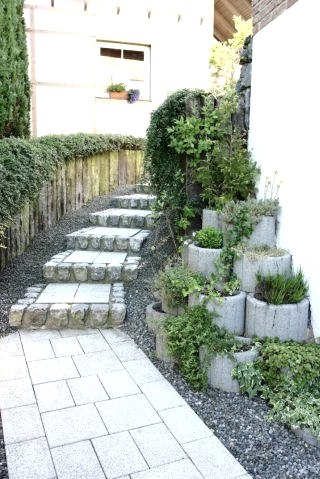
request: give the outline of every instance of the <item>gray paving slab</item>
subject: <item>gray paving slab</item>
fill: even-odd
[[[65,338],[52,339],[51,342],[54,352],[56,357],[67,356],[82,354],[83,354],[83,351],[76,337],[67,337]]]
[[[0,360],[0,381],[3,381],[28,377],[28,371],[26,363],[24,356],[15,356],[10,358],[10,364],[7,357]],[[9,363],[11,367],[8,367]]]
[[[159,380],[163,377],[153,364],[146,358],[141,359],[129,361],[123,363],[124,366],[135,381],[139,385],[149,382]]]
[[[62,380],[63,381],[58,381],[40,384],[34,386],[34,390],[36,395],[38,407],[40,412],[46,412],[71,407],[75,405],[72,396],[68,387],[66,381]]]
[[[22,330],[18,331],[23,345],[27,343],[32,343],[41,340],[60,338],[61,336],[60,332],[56,330],[52,330],[48,329],[44,330],[37,329],[39,330]]]
[[[9,477],[11,479],[55,479],[56,475],[48,445],[45,436],[34,440],[22,442],[16,444],[6,445],[6,455]]]
[[[36,403],[36,401],[31,382],[29,378],[24,378],[20,379],[16,379],[7,381],[0,381],[0,409],[3,409],[28,405]]]
[[[0,338],[0,359],[15,356],[19,356],[23,355],[23,352],[19,334],[18,332]]]
[[[104,236],[109,236],[114,237],[119,236],[128,238],[133,236],[140,232],[140,229],[132,228],[123,228],[103,227],[99,226],[97,227],[93,227],[85,228],[81,230],[75,232],[66,236],[89,236],[87,235],[99,237]]]
[[[78,336],[78,340],[81,346],[81,347],[85,353],[96,352],[106,350],[110,350],[110,346],[109,345],[105,339],[98,330],[97,334],[94,334]]]
[[[29,368],[31,379],[33,384],[45,383],[47,382],[78,377],[79,374],[71,357],[62,357],[60,358],[56,358],[44,360],[34,361],[29,363]]]
[[[183,446],[188,455],[201,473],[205,479],[236,479],[245,476],[246,472],[244,468],[239,463],[214,435],[212,437],[203,439],[188,443]]]
[[[115,371],[103,374],[99,374],[100,381],[101,381],[110,398],[115,398],[127,396],[141,393],[141,391],[127,371],[123,370]]]
[[[150,469],[149,470],[134,474],[131,475],[131,479],[203,479],[203,477],[196,468],[192,462],[188,459],[182,459],[182,460]]]
[[[113,434],[95,439],[92,440],[93,445],[97,454],[104,471],[108,479],[113,479],[128,474],[148,469],[148,466],[140,452],[129,433],[127,431],[116,434]]]
[[[83,355],[74,356],[73,359],[79,372],[81,376],[87,376],[106,373],[107,372],[119,370],[124,369],[121,363],[116,356],[111,350],[104,350],[106,351],[101,351],[90,353]]]
[[[111,347],[114,352],[120,360],[121,361],[126,361],[138,359],[146,358],[146,356],[140,348],[135,344],[133,340],[127,340],[129,341],[124,341],[112,344]]]
[[[141,390],[156,410],[159,411],[179,406],[187,405],[185,401],[177,392],[166,379],[160,379],[162,380],[145,383],[140,385]]]
[[[23,347],[25,355],[27,361],[32,361],[37,360],[54,358],[55,355],[53,350],[49,339],[45,339],[41,340],[29,342],[25,342]]]
[[[36,303],[52,304],[55,303],[72,303],[77,290],[79,286],[79,283],[52,283],[47,285],[36,301]]]
[[[166,426],[161,423],[140,428],[130,431],[130,433],[148,464],[150,468],[179,460],[187,456],[186,454],[180,445],[168,430]]]
[[[96,403],[96,406],[109,432],[114,433],[161,422],[161,419],[154,409],[152,408],[150,404],[142,394],[137,394],[137,395],[118,398],[107,401]]]
[[[68,380],[68,385],[75,402],[78,405],[86,404],[92,402],[103,401],[109,399],[109,398],[98,377],[96,376],[85,376],[87,377],[82,377]]]
[[[199,417],[190,407],[186,405],[161,411],[159,413],[164,422],[172,433],[181,444],[199,439],[202,439],[213,435],[212,431],[205,425]]]
[[[108,303],[111,289],[111,284],[80,284],[78,289],[73,299],[72,303]]]
[[[62,338],[63,337],[77,337],[82,335],[86,335],[97,334],[97,329],[89,328],[85,328],[87,329],[63,329],[59,331]]]
[[[93,438],[108,434],[108,432],[93,403],[55,411],[42,413],[42,419],[49,445],[50,448]]]
[[[52,456],[57,473],[59,479],[105,479],[105,476],[90,441],[77,442],[78,443],[53,448],[51,451]]]
[[[118,329],[106,329],[101,331],[101,333],[109,344],[111,345],[111,344],[123,341],[127,341],[128,340],[128,336],[122,331]]]
[[[10,444],[33,439],[45,436],[37,404],[14,408],[6,409],[2,410],[2,420],[3,432],[5,444]]]

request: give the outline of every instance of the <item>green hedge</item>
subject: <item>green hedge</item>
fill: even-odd
[[[73,134],[75,135],[47,136],[27,140],[15,138],[8,138],[0,140],[0,229],[8,224],[26,202],[35,198],[45,182],[53,178],[55,172],[59,166],[71,159],[85,158],[110,151],[117,151],[122,149],[135,150],[142,150],[144,146],[144,140],[130,136],[82,134]]]

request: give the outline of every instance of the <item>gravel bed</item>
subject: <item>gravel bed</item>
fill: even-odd
[[[127,317],[124,329],[146,353],[162,373],[218,437],[254,479],[320,479],[320,450],[306,444],[285,427],[279,424],[267,422],[265,418],[268,409],[266,404],[260,399],[250,400],[245,396],[227,393],[212,389],[205,393],[194,391],[184,380],[177,369],[172,369],[155,358],[155,348],[153,335],[148,331],[145,322],[145,307],[155,300],[153,294],[153,280],[154,276],[174,249],[165,227],[161,226],[152,233],[141,251],[142,261],[138,280],[126,286]],[[66,215],[59,223],[48,231],[38,234],[26,252],[18,258],[0,274],[0,335],[9,334],[12,330],[8,325],[7,313],[11,305],[24,294],[25,288],[42,281],[42,266],[54,254],[66,250],[65,234],[89,225],[88,213],[109,207],[110,196],[105,196],[94,200],[77,211]],[[1,425],[0,420],[0,479],[8,479]]]

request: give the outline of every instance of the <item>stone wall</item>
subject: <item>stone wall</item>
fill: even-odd
[[[260,30],[266,25],[276,18],[295,3],[298,1],[296,0],[252,0],[253,16],[253,32],[256,33]]]
[[[242,66],[240,76],[236,88],[239,95],[239,104],[237,113],[234,116],[234,122],[247,136],[249,129],[250,103],[251,89],[251,78],[252,56],[252,36],[248,36],[245,41],[242,52],[241,51],[240,63]]]
[[[61,169],[57,170],[54,178],[43,186],[37,199],[32,202],[27,203],[14,220],[11,226],[6,233],[6,238],[3,242],[4,247],[0,247],[0,272],[14,258],[23,252],[38,232],[46,230],[58,222],[65,213],[76,210],[93,198],[110,192],[119,186],[131,185],[139,182],[141,178],[143,159],[143,151],[120,150],[94,156],[88,158],[68,161]]]

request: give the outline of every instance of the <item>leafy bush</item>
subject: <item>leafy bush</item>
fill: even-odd
[[[241,391],[248,393],[251,398],[259,394],[268,401],[271,407],[269,417],[291,426],[309,429],[320,440],[320,345],[314,343],[302,344],[291,341],[281,343],[275,339],[269,339],[260,344],[260,355],[254,362],[246,364],[239,364],[234,371],[234,376],[238,379]]]
[[[262,216],[276,216],[279,210],[279,203],[278,199],[258,199],[250,198],[244,201],[230,201],[224,205],[222,211],[224,216],[224,220],[228,223],[234,224],[234,218],[236,218],[242,210],[246,210],[252,225],[256,225],[260,221]]]
[[[14,138],[0,139],[0,227],[8,224],[26,202],[36,197],[44,183],[52,178],[58,166],[71,159],[85,158],[96,154],[123,149],[129,149],[138,150],[143,149],[144,144],[143,140],[129,136],[112,135],[74,134],[75,135],[47,136],[27,140]]]
[[[205,306],[201,305],[190,308],[182,315],[175,317],[168,317],[165,323],[165,331],[167,335],[167,344],[169,353],[176,359],[186,380],[196,389],[205,389],[207,385],[207,366],[213,354],[224,353],[233,349],[236,342],[233,335],[212,322],[212,313],[208,312]],[[206,352],[205,358],[200,362],[199,349],[202,346]]]
[[[277,305],[284,304],[291,304],[300,302],[305,298],[308,292],[308,285],[300,269],[297,274],[293,274],[289,277],[280,274],[276,275],[269,275],[263,276],[259,273],[257,273],[257,284],[255,292],[255,297],[260,300],[268,303]]]
[[[198,246],[204,248],[218,249],[222,247],[223,241],[223,237],[222,232],[212,227],[206,227],[196,232],[195,236],[195,240]]]
[[[184,265],[175,265],[177,266],[167,267],[164,270],[160,271],[155,281],[156,286],[165,296],[169,306],[176,306],[183,305],[187,296],[193,292],[201,290],[201,286],[205,283],[205,277],[199,273],[194,272]]]

